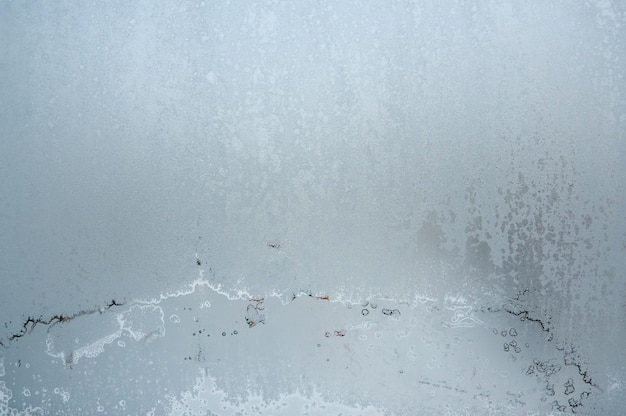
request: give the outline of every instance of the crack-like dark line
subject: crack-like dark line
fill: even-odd
[[[545,321],[531,316],[531,312],[520,307],[520,303],[524,303],[521,298],[529,292],[529,289],[524,289],[511,299],[516,305],[512,304],[506,304],[501,306],[490,306],[483,309],[489,312],[501,312],[503,311],[518,317],[521,319],[536,323],[541,326],[542,331],[550,334],[549,342],[553,340],[552,325],[549,319]],[[575,357],[576,350],[575,346],[570,343],[569,347],[556,345],[556,349],[563,353],[563,363],[567,366],[574,366],[581,377],[584,383],[603,392],[603,389],[597,385],[589,374],[588,369],[583,369],[583,365],[579,362],[581,357]],[[585,400],[592,393],[589,391],[584,391],[579,396],[579,401],[571,398],[568,402],[572,413],[576,413],[575,408],[582,407]]]
[[[118,302],[114,299],[105,306],[106,307],[88,310],[83,310],[71,315],[64,315],[60,314],[54,315],[48,319],[44,319],[43,316],[37,317],[27,317],[22,326],[22,328],[19,332],[8,337],[8,341],[14,341],[32,332],[38,324],[45,325],[51,327],[57,324],[68,322],[79,317],[89,315],[96,313],[103,313],[115,306],[123,306],[126,302]],[[4,345],[0,340],[0,345],[4,347]]]
[[[579,375],[583,377],[583,382],[589,385],[594,387],[603,392],[603,389],[593,382],[592,377],[588,373],[587,369],[583,370],[582,365],[575,357],[571,356],[576,353],[576,349],[574,345],[570,344],[568,348],[557,345],[556,349],[564,353],[563,361],[565,366],[572,366],[576,367]]]
[[[551,323],[549,319],[545,322],[542,320],[531,316],[531,312],[522,308],[518,306],[517,307],[509,304],[504,305],[501,309],[508,313],[518,317],[523,320],[526,320],[537,323],[541,326],[543,332],[551,333]],[[531,291],[527,288],[525,288],[518,292],[512,300],[518,303],[518,305],[523,302],[521,298],[525,295]]]
[[[539,324],[544,332],[550,333],[551,330],[550,325],[550,320],[545,323],[540,319],[534,318],[530,316],[530,312],[526,310],[520,310],[510,309],[505,306],[504,311],[508,313],[524,319],[525,320],[537,323]]]

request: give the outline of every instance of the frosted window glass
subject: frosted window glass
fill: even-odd
[[[455,2],[341,2],[317,0],[296,2],[43,2],[1,2],[0,20],[0,414],[235,415],[591,414],[624,414],[626,278],[626,144],[626,7],[620,1],[550,2],[477,1]]]

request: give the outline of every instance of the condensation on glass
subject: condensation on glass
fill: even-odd
[[[616,0],[543,4],[506,1],[349,3],[316,0],[296,3],[115,2],[104,5],[70,1],[40,4],[6,2],[0,6],[0,351],[0,414],[230,415],[583,414],[623,414],[626,365],[624,358],[625,267],[626,97],[626,7]]]

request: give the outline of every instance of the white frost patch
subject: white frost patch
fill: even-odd
[[[463,296],[446,296],[444,300],[444,305],[446,309],[452,312],[450,319],[443,321],[443,325],[450,328],[472,328],[476,326],[485,326],[485,323],[480,319],[476,317],[477,310],[467,298]]]
[[[50,327],[46,339],[46,353],[53,357],[61,359],[64,364],[71,368],[83,357],[94,358],[102,353],[106,345],[114,342],[124,334],[135,340],[149,343],[165,335],[164,312],[160,306],[148,305],[134,305],[123,312],[107,316],[98,314],[83,316],[69,322]]]
[[[607,391],[610,392],[619,392],[623,391],[622,382],[619,377],[613,374],[609,374],[608,377],[609,378]]]
[[[205,271],[201,270],[199,274],[201,276],[177,291],[161,293],[158,298],[142,299],[135,299],[135,303],[151,305],[156,305],[167,299],[175,298],[192,294],[200,287],[207,287],[211,289],[215,292],[223,295],[230,300],[239,300],[251,298],[251,294],[244,290],[238,290],[234,296],[232,293],[224,289],[223,285],[211,283],[203,277]],[[204,307],[210,307],[210,302],[208,306]]]
[[[165,335],[165,326],[163,309],[159,306],[151,305],[134,305],[127,310],[117,315],[117,319],[120,326],[121,331],[123,331],[136,341],[151,342]]]
[[[46,353],[53,357],[61,359],[66,366],[71,367],[75,364],[83,357],[93,358],[99,355],[103,352],[106,345],[112,343],[122,335],[114,315],[102,314],[91,314],[82,316],[65,323],[62,323],[49,327],[45,342],[46,346]]]
[[[205,374],[197,378],[196,382],[193,388],[180,394],[178,398],[172,398],[170,404],[171,411],[170,416],[196,415],[207,414],[218,414],[226,416],[247,415],[296,415],[323,416],[331,414],[374,416],[387,414],[382,410],[372,406],[360,407],[354,407],[331,401],[327,401],[316,391],[309,395],[305,394],[281,394],[277,400],[266,401],[260,394],[251,394],[236,403],[228,399],[228,394],[218,387],[214,378],[207,375],[208,370],[204,370]]]
[[[8,402],[12,397],[12,392],[8,387],[7,389],[6,384],[4,381],[0,381],[0,409],[1,409],[3,405],[8,406]]]
[[[31,415],[45,415],[44,411],[39,407],[34,407],[31,405],[26,406],[21,411],[15,408],[9,407],[9,401],[13,396],[12,390],[7,387],[5,381],[0,381],[0,415],[24,416]],[[24,389],[24,396],[29,396],[30,392],[26,393],[27,389]]]

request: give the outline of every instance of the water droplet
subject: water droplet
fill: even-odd
[[[398,309],[394,309],[392,310],[387,308],[383,308],[382,311],[383,314],[389,316],[398,317],[400,316],[400,312]]]

